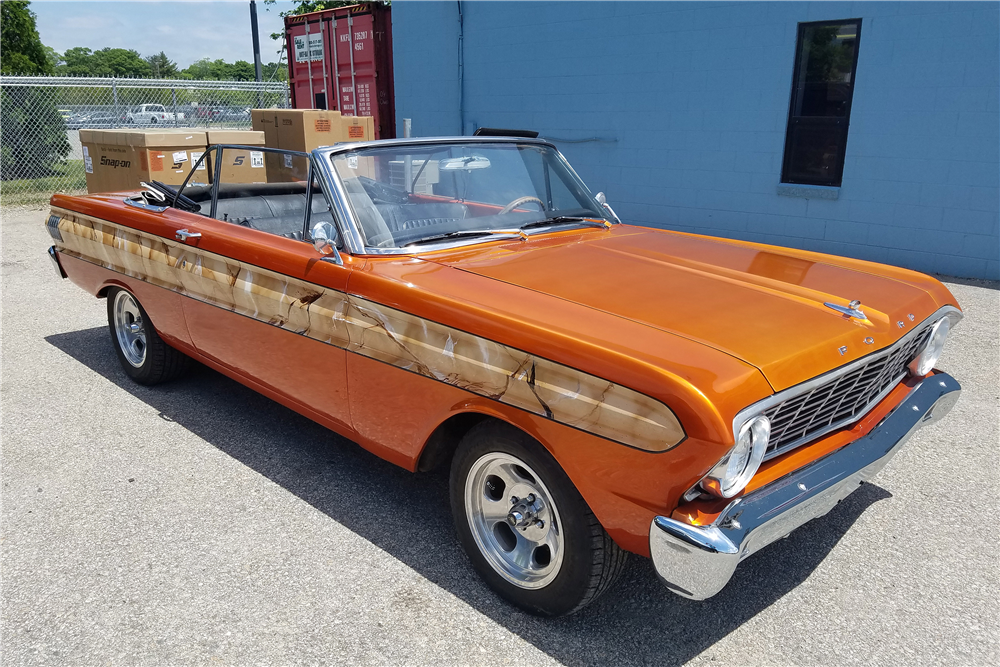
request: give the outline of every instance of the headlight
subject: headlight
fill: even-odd
[[[727,457],[723,458],[703,480],[702,487],[717,497],[728,498],[737,494],[745,487],[756,472],[763,459],[766,450],[770,432],[770,423],[766,416],[758,415],[744,423],[737,434],[735,445]]]
[[[909,364],[908,369],[916,376],[921,377],[930,372],[939,359],[946,339],[950,330],[950,321],[949,317],[943,317],[934,325],[926,344],[923,348]]]

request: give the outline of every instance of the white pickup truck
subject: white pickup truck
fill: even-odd
[[[129,111],[127,119],[129,123],[146,125],[162,123],[171,123],[175,121],[175,114],[167,111],[162,104],[144,104],[136,107]],[[184,114],[180,111],[177,115],[176,120],[184,120]]]

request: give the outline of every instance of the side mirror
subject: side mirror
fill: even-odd
[[[338,265],[343,265],[343,261],[337,249],[331,239],[332,225],[327,222],[319,222],[312,226],[310,234],[314,248],[323,256],[321,260],[333,262]]]
[[[614,211],[608,203],[605,194],[602,192],[598,192],[595,196],[595,200],[606,210],[609,212],[616,222],[620,223],[620,220]]]

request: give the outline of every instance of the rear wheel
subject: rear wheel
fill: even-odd
[[[141,305],[132,293],[122,288],[112,288],[107,295],[108,321],[117,356],[125,372],[136,382],[146,385],[152,385],[172,379],[184,373],[190,366],[190,358],[168,345],[160,338]]]
[[[510,425],[486,421],[472,429],[458,447],[451,469],[451,504],[458,536],[475,569],[500,596],[530,612],[547,616],[569,615],[590,603],[611,587],[622,571],[627,554],[612,541],[556,461],[539,443]]]

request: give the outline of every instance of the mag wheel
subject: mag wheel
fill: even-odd
[[[451,469],[451,500],[456,529],[463,546],[478,573],[501,596],[527,611],[548,616],[568,615],[586,606],[610,587],[620,574],[627,555],[610,539],[562,469],[544,448],[524,433],[506,424],[486,421],[472,429],[458,447]]]
[[[190,358],[168,345],[161,339],[152,325],[145,311],[131,292],[120,288],[114,288],[107,294],[108,318],[110,331],[117,355],[124,370],[132,379],[141,384],[151,385],[174,378],[186,371],[190,363]]]

